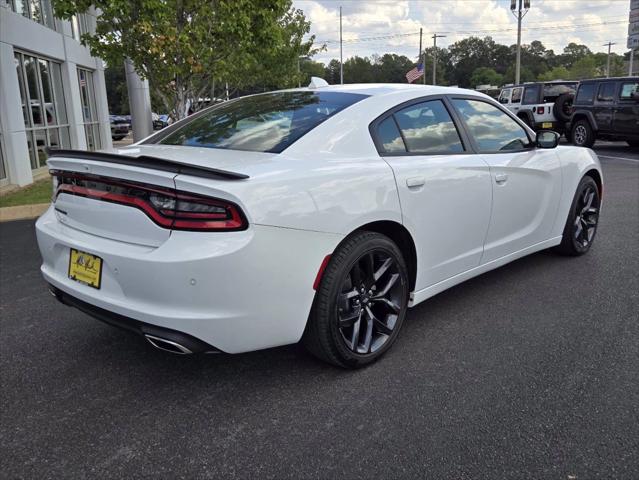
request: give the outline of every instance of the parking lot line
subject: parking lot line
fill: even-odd
[[[608,158],[612,159],[623,160],[635,163],[639,163],[639,160],[635,159],[628,158],[624,157],[620,157],[605,155],[598,155],[599,158]]]

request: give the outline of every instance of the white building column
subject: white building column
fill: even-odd
[[[112,141],[107,97],[106,92],[106,85],[104,71],[104,64],[100,59],[96,60],[97,67],[94,73],[94,86],[96,98],[97,115],[98,115],[101,145],[102,149],[112,149]]]
[[[128,58],[125,62],[125,71],[131,116],[131,120],[134,140],[136,142],[150,135],[153,131],[150,96],[149,85],[147,80],[143,80],[136,72],[132,62]]]
[[[65,94],[65,102],[69,123],[71,146],[74,149],[79,149],[83,150],[87,149],[86,138],[84,127],[82,109],[82,105],[76,64],[69,61],[62,62],[62,81]]]
[[[10,183],[22,186],[29,184],[33,181],[25,127],[21,104],[21,97],[15,63],[13,47],[9,43],[0,42],[0,128],[2,128],[2,138],[4,146],[6,172]]]

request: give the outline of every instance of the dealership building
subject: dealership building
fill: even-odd
[[[8,189],[10,185],[26,185],[47,174],[45,147],[95,150],[112,147],[104,75],[104,63],[98,58],[92,57],[89,50],[79,42],[80,36],[95,29],[96,17],[93,9],[68,21],[54,18],[50,0],[0,0],[0,190]]]

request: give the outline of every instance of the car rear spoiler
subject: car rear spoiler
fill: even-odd
[[[248,179],[249,175],[214,168],[187,164],[178,161],[144,155],[135,157],[131,156],[108,153],[66,149],[54,149],[47,147],[45,151],[49,157],[61,157],[91,161],[98,161],[126,165],[144,167],[175,173],[207,178],[237,180]]]

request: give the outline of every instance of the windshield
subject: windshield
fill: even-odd
[[[555,101],[559,96],[565,93],[570,93],[575,94],[577,86],[577,82],[568,82],[566,83],[554,83],[544,84],[543,91],[543,103],[551,103]]]
[[[221,104],[194,116],[192,120],[161,136],[157,139],[150,139],[149,143],[229,149],[279,153],[323,121],[347,107],[367,97],[367,95],[335,92],[290,91],[263,94],[241,98]]]

